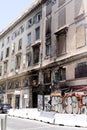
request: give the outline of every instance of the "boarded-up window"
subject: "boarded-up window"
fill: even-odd
[[[52,5],[50,0],[48,0],[46,4],[46,16],[50,14],[51,14],[52,9]]]
[[[84,25],[79,25],[81,26],[76,27],[76,46],[77,48],[81,47],[85,45],[85,30]]]
[[[46,21],[46,35],[52,34],[51,33],[51,17],[48,17]]]
[[[57,36],[58,40],[57,44],[58,46],[58,55],[64,54],[66,51],[66,34],[64,33],[59,35],[58,34],[58,38]]]
[[[75,0],[75,17],[79,16],[79,15],[83,14],[84,7],[83,4],[83,0]]]
[[[65,0],[59,0],[59,6],[63,5],[65,2]]]
[[[58,14],[58,26],[59,28],[65,25],[66,23],[66,8],[65,8],[61,9],[61,10]]]

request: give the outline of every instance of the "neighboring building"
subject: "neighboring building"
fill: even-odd
[[[87,73],[86,75],[87,67],[87,41],[86,37],[87,27],[87,18],[86,14],[87,10],[87,4],[86,0],[38,0],[13,23],[3,31],[0,34],[0,91],[1,91],[0,95],[0,99],[4,102],[9,102],[13,107],[20,108],[25,108],[26,106],[33,107],[37,107],[37,101],[38,95],[49,95],[52,93],[60,93],[63,95],[67,92],[78,91],[82,91],[86,92],[87,88]]]

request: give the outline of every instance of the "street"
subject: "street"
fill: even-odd
[[[7,130],[55,130],[53,129],[58,130],[86,130],[87,128],[83,128],[73,127],[61,126],[49,124],[37,121],[34,120],[24,119],[13,117],[9,117],[8,115],[7,120]]]

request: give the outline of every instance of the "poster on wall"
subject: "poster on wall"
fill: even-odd
[[[50,111],[51,107],[51,100],[50,95],[44,95],[44,111]]]
[[[43,109],[43,95],[38,95],[38,111],[44,110]]]

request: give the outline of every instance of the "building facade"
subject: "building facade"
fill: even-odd
[[[0,98],[1,102],[6,102],[11,103],[12,107],[19,108],[31,107],[35,108],[38,104],[38,95],[49,95],[57,93],[61,93],[63,95],[68,92],[80,92],[82,91],[86,93],[87,87],[87,73],[86,75],[87,67],[87,38],[86,40],[87,34],[87,18],[86,14],[87,10],[87,4],[86,0],[77,0],[79,1],[73,0],[38,0],[16,20],[4,30],[0,34]]]

